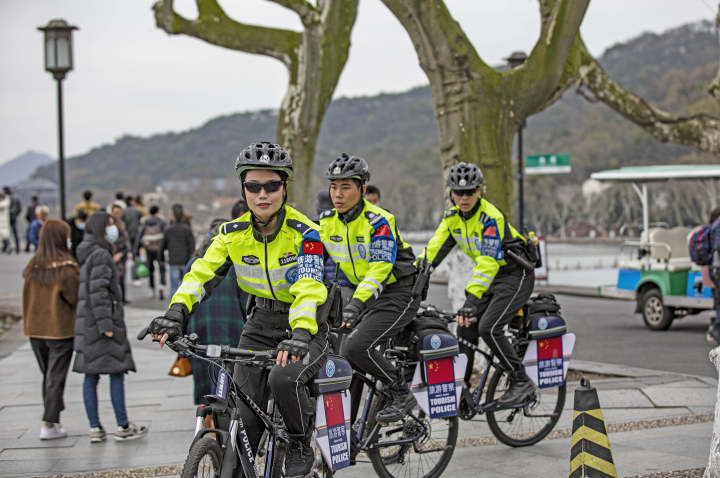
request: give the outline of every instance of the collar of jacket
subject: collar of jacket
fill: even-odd
[[[479,197],[476,203],[471,210],[466,213],[465,213],[460,210],[459,210],[461,218],[466,221],[473,217],[481,207],[483,199],[482,197]]]
[[[286,207],[284,204],[281,209],[277,214],[277,220],[275,229],[272,233],[268,235],[264,235],[260,232],[259,232],[255,226],[255,219],[254,214],[251,210],[251,222],[253,234],[254,238],[259,242],[267,241],[268,242],[272,242],[277,236],[279,232],[283,225],[286,214]]]
[[[359,217],[363,210],[365,206],[365,201],[362,197],[359,202],[345,213],[340,213],[338,210],[338,217],[346,223],[350,223],[358,217]]]

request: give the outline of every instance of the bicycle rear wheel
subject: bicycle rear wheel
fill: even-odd
[[[192,445],[190,449],[181,473],[181,478],[216,478],[220,476],[222,457],[222,450],[217,440],[212,436],[206,435]]]
[[[566,397],[566,385],[564,382],[561,386],[541,389],[536,387],[534,400],[524,407],[486,412],[488,424],[493,434],[500,442],[513,447],[519,447],[532,445],[540,441],[550,433],[557,423],[563,410]],[[487,403],[497,400],[507,389],[509,385],[509,373],[496,368],[488,386],[487,397]]]
[[[455,416],[447,418],[432,419],[417,407],[411,412],[420,420],[427,430],[421,437],[411,443],[399,445],[387,446],[378,445],[378,443],[395,441],[414,436],[423,428],[419,423],[407,415],[402,421],[393,423],[381,428],[373,446],[367,452],[376,473],[382,478],[392,478],[408,476],[423,478],[437,478],[444,472],[452,457],[456,445],[459,427],[459,419]],[[375,425],[375,415],[384,405],[384,397],[377,396],[369,410],[368,429],[372,430]]]

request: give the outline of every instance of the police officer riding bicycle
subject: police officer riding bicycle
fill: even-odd
[[[476,345],[480,336],[499,359],[501,364],[510,374],[511,383],[506,393],[499,398],[498,405],[504,407],[520,404],[534,392],[534,386],[525,372],[521,359],[516,353],[504,331],[505,326],[530,297],[534,284],[534,271],[521,266],[519,262],[509,257],[508,250],[518,251],[522,255],[527,241],[506,219],[502,212],[482,196],[483,176],[479,167],[473,164],[461,162],[451,167],[446,180],[454,206],[446,211],[443,218],[427,246],[426,258],[435,269],[457,244],[475,263],[472,277],[466,287],[464,304],[457,313],[458,336]],[[465,380],[468,385],[473,368],[474,354],[473,350],[461,344],[460,349],[468,358]]]
[[[149,330],[161,343],[181,335],[193,310],[222,280],[231,267],[235,268],[239,287],[250,294],[254,303],[238,347],[257,350],[277,350],[276,364],[267,376],[262,369],[236,366],[234,377],[235,383],[262,407],[267,401],[267,383],[282,415],[290,440],[285,466],[285,477],[299,477],[309,475],[315,457],[310,442],[312,435],[310,419],[314,411],[305,385],[313,378],[324,361],[328,350],[328,325],[316,320],[317,308],[326,301],[327,292],[323,282],[323,247],[316,225],[304,215],[286,204],[288,180],[293,173],[293,163],[289,154],[275,143],[254,143],[244,149],[235,161],[235,170],[242,184],[242,193],[250,211],[230,222],[223,224],[204,256],[197,260],[185,276],[166,313],[152,321]],[[257,417],[242,404],[242,416],[255,454],[264,428]]]
[[[386,338],[393,337],[415,317],[419,303],[411,295],[416,273],[415,257],[409,245],[402,240],[392,214],[364,199],[366,184],[370,177],[368,165],[364,159],[343,153],[329,165],[326,175],[330,183],[330,196],[335,208],[320,215],[320,233],[326,252],[352,284],[354,288],[351,300],[344,307],[342,317],[343,328],[350,332],[343,342],[340,353],[355,369],[372,375],[382,382],[392,397],[376,417],[379,422],[399,421],[416,403],[402,374],[377,348]]]

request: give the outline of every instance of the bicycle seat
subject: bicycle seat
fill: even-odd
[[[333,393],[347,390],[350,386],[353,370],[350,364],[343,358],[339,356],[330,354],[323,365],[319,370],[310,388],[311,395],[316,397],[323,394]]]

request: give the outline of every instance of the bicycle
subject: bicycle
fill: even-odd
[[[495,358],[494,353],[488,353],[479,346],[458,337],[458,341],[484,357],[485,363],[479,384],[472,390],[464,389],[458,412],[459,419],[471,420],[477,415],[485,414],[490,430],[499,441],[509,446],[516,447],[529,446],[539,442],[551,432],[559,420],[566,400],[566,384],[564,380],[559,386],[548,388],[540,388],[536,385],[534,394],[524,402],[513,407],[501,408],[496,401],[509,387],[509,374]],[[508,328],[508,332],[511,343],[520,357],[524,356],[527,349],[533,340],[529,336],[529,325],[523,316],[517,315],[511,322]],[[438,319],[448,322],[455,322],[455,315],[442,312],[431,305],[425,305],[417,315]],[[481,404],[484,393],[486,397],[485,402]]]
[[[254,351],[223,345],[198,345],[196,333],[165,343],[169,348],[183,356],[191,356],[208,362],[219,369],[214,395],[208,395],[209,406],[199,405],[196,410],[196,424],[194,437],[181,473],[181,478],[192,478],[202,476],[225,478],[232,476],[239,463],[246,478],[278,478],[283,476],[283,467],[289,439],[279,413],[272,400],[268,404],[269,411],[265,411],[233,382],[231,366],[238,365],[270,369],[275,363],[276,351]],[[239,403],[245,404],[261,421],[265,430],[256,461],[239,409]],[[204,428],[204,422],[206,415],[211,415],[216,426],[212,428]],[[142,340],[147,334],[147,328],[138,333],[138,340]],[[217,423],[227,423],[227,427],[217,427]]]

